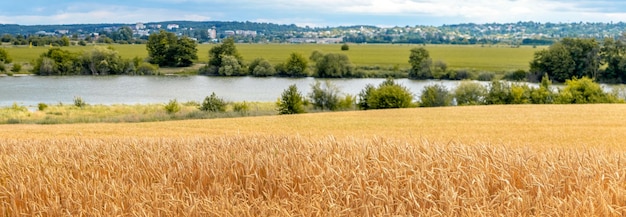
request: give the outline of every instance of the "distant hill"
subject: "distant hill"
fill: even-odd
[[[152,32],[164,30],[198,39],[201,43],[230,36],[236,37],[241,42],[325,42],[334,40],[314,40],[322,38],[342,38],[344,42],[361,43],[406,43],[457,44],[490,44],[495,43],[518,44],[533,44],[537,45],[550,44],[561,38],[566,37],[595,38],[601,40],[607,37],[616,38],[621,37],[626,27],[626,23],[547,23],[529,22],[476,24],[472,23],[436,26],[417,25],[413,26],[379,27],[368,25],[328,27],[303,27],[292,24],[288,25],[268,23],[225,21],[208,21],[204,22],[188,21],[168,21],[164,22],[137,23],[133,24],[82,24],[60,25],[30,25],[0,24],[0,36],[5,34],[26,36],[35,35],[45,35],[50,36],[71,35],[81,37],[89,35],[105,35],[114,32],[123,27],[130,27],[137,38],[146,37]],[[211,29],[215,29],[212,36]],[[291,40],[293,39],[307,39],[305,40]]]

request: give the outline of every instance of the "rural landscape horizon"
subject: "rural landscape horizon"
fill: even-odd
[[[0,215],[5,216],[626,216],[626,21],[626,2],[616,0],[495,0],[443,1],[415,0],[265,0],[185,0],[39,1],[6,1],[0,9]]]

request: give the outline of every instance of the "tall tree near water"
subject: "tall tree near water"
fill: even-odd
[[[155,33],[150,35],[146,46],[150,57],[149,62],[161,66],[185,67],[193,64],[193,60],[197,60],[197,50],[195,41],[192,40],[186,37],[179,38],[173,33],[162,30],[158,33]]]

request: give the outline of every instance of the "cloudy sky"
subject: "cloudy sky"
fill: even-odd
[[[586,0],[151,0],[108,0],[104,1],[82,0],[13,0],[3,2],[0,11],[0,24],[20,24],[25,25],[48,24],[120,23],[129,23],[178,20],[205,21],[240,21],[269,22],[283,24],[294,24],[303,26],[378,25],[376,26],[434,25],[466,23],[497,23],[524,21],[547,22],[615,22],[626,21],[626,0],[600,0],[596,1]]]

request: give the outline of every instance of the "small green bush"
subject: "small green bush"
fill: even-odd
[[[436,107],[447,106],[451,105],[452,98],[449,92],[445,86],[438,84],[430,86],[426,86],[422,92],[420,99],[421,100],[420,105],[422,107]]]
[[[22,65],[18,63],[14,63],[12,66],[11,71],[15,73],[17,73],[21,71],[22,67]]]
[[[348,51],[349,49],[349,45],[346,43],[345,43],[341,46],[341,50],[344,51]]]
[[[38,106],[38,110],[40,111],[44,111],[47,107],[48,109],[48,105],[44,103],[39,103]]]
[[[505,73],[504,77],[503,78],[504,80],[515,81],[523,81],[527,80],[528,74],[526,71],[522,70],[515,70],[517,71],[509,72]]]
[[[77,107],[82,108],[86,106],[87,105],[85,101],[80,96],[76,96],[75,98],[74,96],[74,105]]]
[[[174,114],[180,111],[181,110],[181,106],[180,105],[177,101],[178,100],[175,99],[171,100],[165,105],[165,109],[168,114]]]
[[[211,95],[206,97],[201,105],[200,104],[199,110],[203,111],[216,112],[225,112],[227,103],[221,98],[217,97],[217,95],[213,92]]]
[[[477,80],[482,81],[492,81],[495,77],[495,73],[491,72],[483,72],[478,75]]]
[[[248,103],[244,101],[245,102],[238,103],[234,103],[232,104],[233,108],[233,111],[237,112],[245,116],[246,115],[247,115],[249,111],[249,107]]]

